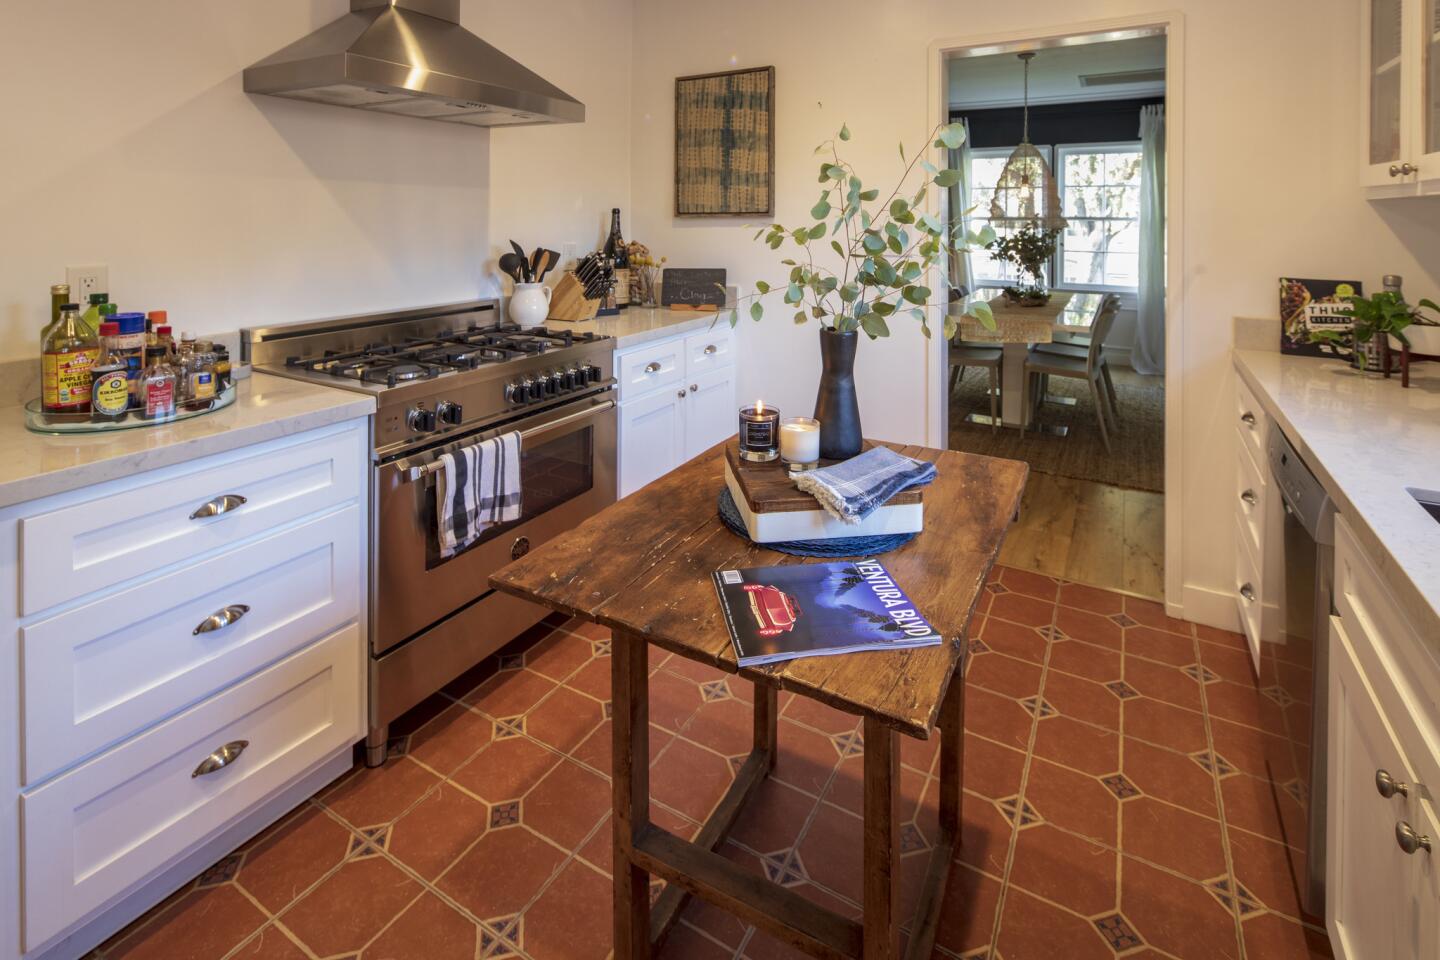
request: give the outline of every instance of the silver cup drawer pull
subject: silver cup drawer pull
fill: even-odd
[[[234,604],[220,610],[208,617],[195,627],[193,635],[198,635],[215,632],[229,626],[238,621],[251,609],[248,605],[240,604]]]
[[[1240,499],[1245,503],[1252,506],[1256,504],[1258,499],[1254,491],[1249,488],[1240,494]]]
[[[715,355],[718,351],[718,346],[711,344],[705,347],[703,351],[705,355]]]
[[[1382,798],[1389,799],[1397,795],[1404,797],[1409,797],[1409,783],[1398,781],[1385,769],[1378,769],[1375,778],[1376,789]]]
[[[1241,597],[1247,601],[1253,603],[1256,598],[1256,594],[1252,584],[1246,583],[1241,585],[1238,591]]]
[[[1249,426],[1254,426],[1257,422],[1255,415],[1251,412],[1246,411],[1240,418],[1241,422]]]
[[[228,743],[218,748],[196,767],[192,774],[192,779],[212,774],[218,772],[237,760],[249,745],[249,740],[236,740]]]
[[[1413,855],[1423,849],[1427,854],[1431,852],[1432,845],[1430,836],[1418,834],[1407,821],[1402,820],[1397,823],[1395,830],[1397,843],[1404,853],[1408,855]]]
[[[659,373],[663,366],[658,362],[650,362],[644,369],[645,373],[650,374]]]
[[[227,494],[211,500],[201,506],[190,515],[190,520],[198,520],[222,515],[237,509],[247,502],[246,498],[239,495]]]

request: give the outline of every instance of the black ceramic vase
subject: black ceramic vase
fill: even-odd
[[[862,432],[859,409],[854,380],[854,364],[858,340],[857,332],[836,332],[823,327],[820,332],[822,369],[814,417],[820,422],[820,455],[822,459],[842,460],[857,456],[862,450]]]

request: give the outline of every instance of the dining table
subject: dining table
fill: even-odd
[[[718,500],[725,488],[725,444],[720,444],[494,573],[490,585],[503,592],[610,629],[612,742],[613,944],[615,960],[645,959],[666,938],[690,896],[697,897],[813,957],[894,960],[901,955],[901,823],[899,737],[940,738],[939,829],[909,929],[907,957],[930,960],[948,878],[961,842],[964,670],[969,624],[1023,492],[1029,467],[1017,461],[889,443],[900,454],[936,463],[937,477],[924,491],[924,528],[913,540],[878,559],[942,639],[939,644],[904,650],[858,652],[750,666],[740,666],[712,576],[719,571],[819,561],[776,552],[732,532],[719,517]],[[731,861],[719,849],[747,802],[772,773],[780,750],[777,721],[782,690],[861,717],[863,732],[863,818],[850,841],[863,851],[862,917],[845,915]],[[753,749],[735,769],[733,781],[693,840],[682,838],[650,820],[649,669],[651,647],[753,681]],[[958,896],[943,909],[964,912],[974,906]],[[667,882],[652,905],[651,877]]]
[[[1059,425],[1032,425],[1030,411],[1024,410],[1021,397],[1025,362],[1032,346],[1088,334],[1104,298],[1103,293],[1055,291],[1045,305],[1030,307],[1012,303],[1002,295],[988,301],[995,320],[995,329],[991,330],[978,320],[968,316],[961,317],[957,336],[962,343],[973,345],[1002,346],[1001,396],[1000,413],[1002,424],[1009,427],[1032,426],[1041,432],[1064,437],[1068,429]],[[992,426],[990,415],[974,412],[965,417],[970,422]],[[1074,398],[1046,396],[1046,401],[1074,406]]]

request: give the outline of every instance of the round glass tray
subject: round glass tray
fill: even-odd
[[[131,410],[120,420],[98,420],[91,414],[57,414],[43,412],[40,399],[31,400],[25,405],[26,427],[32,432],[57,435],[84,434],[96,434],[170,424],[202,416],[226,408],[234,403],[237,393],[236,385],[232,384],[212,399],[190,408],[178,408],[173,415],[158,418],[146,417],[141,411]]]

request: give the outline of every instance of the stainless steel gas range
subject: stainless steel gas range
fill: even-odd
[[[497,301],[475,302],[242,331],[242,354],[258,371],[370,394],[376,398],[371,492],[370,617],[371,658],[367,760],[372,766],[384,762],[390,722],[541,619],[545,609],[489,590],[490,573],[615,501],[616,493],[616,403],[612,339],[545,328],[525,330],[501,322]],[[441,559],[437,542],[433,467],[442,453],[512,431],[522,435],[522,516],[518,521],[490,527],[475,544],[449,559]]]

